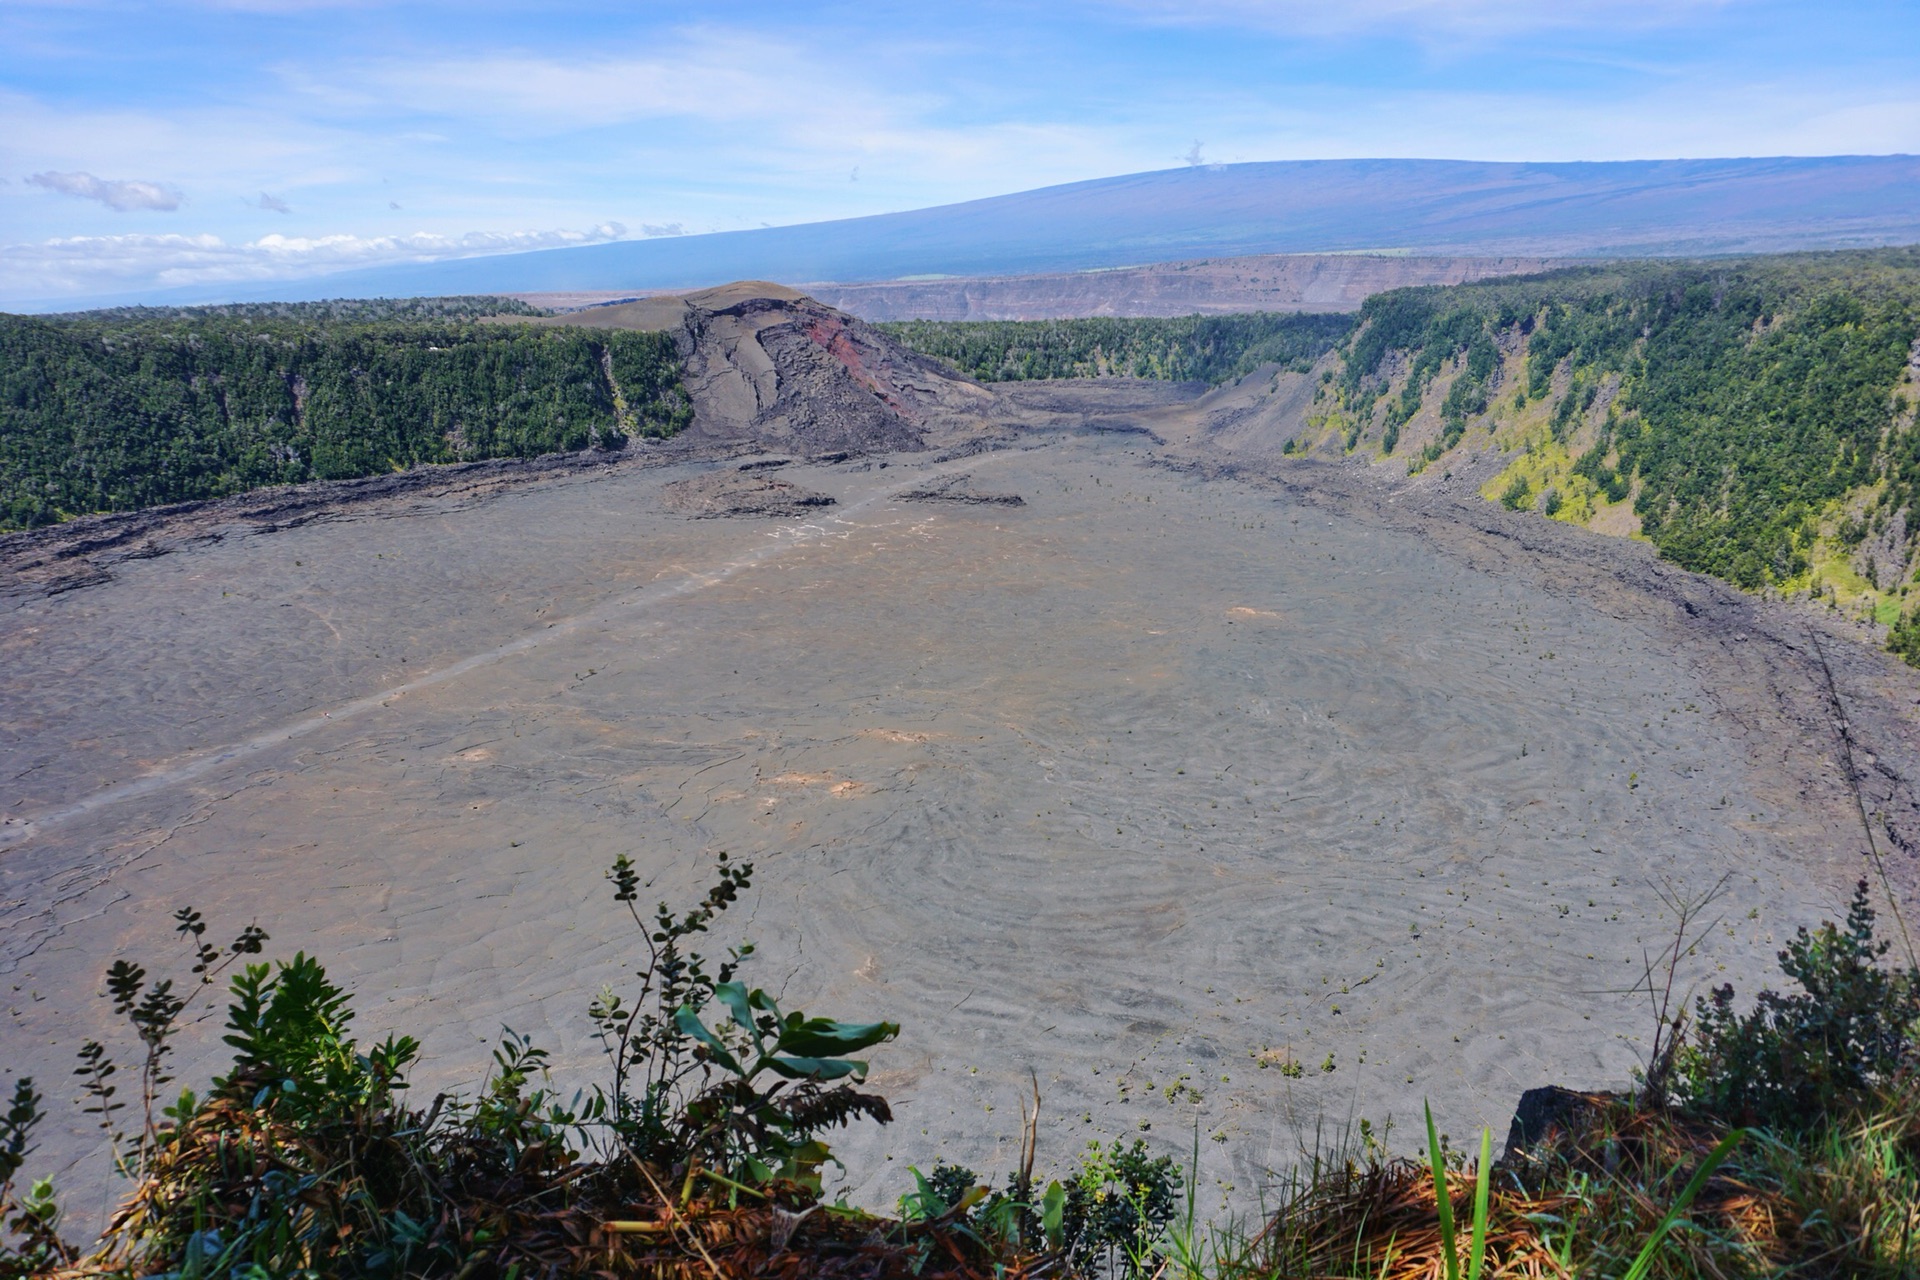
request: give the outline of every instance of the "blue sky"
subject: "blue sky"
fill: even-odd
[[[1920,2],[1702,0],[1115,0],[1109,3],[827,4],[387,4],[286,0],[172,3],[0,0],[0,299],[49,299],[209,281],[265,281],[382,262],[790,223],[910,208],[1183,163],[1366,156],[1533,160],[1920,152]]]

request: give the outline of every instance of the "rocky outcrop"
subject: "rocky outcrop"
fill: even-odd
[[[1025,506],[1024,498],[1020,494],[977,490],[973,487],[971,474],[961,474],[937,481],[929,485],[908,490],[896,495],[896,500],[907,502],[939,502],[966,505],[983,505],[1013,507]]]
[[[765,474],[763,468],[749,467],[711,472],[667,485],[662,493],[667,509],[697,518],[739,516],[794,518],[835,504],[834,498]]]
[[[695,445],[747,446],[805,457],[918,450],[953,443],[979,429],[994,400],[989,391],[928,358],[909,352],[861,321],[791,289],[762,282],[743,282],[681,296],[654,297],[533,321],[538,324],[676,331],[684,363],[683,379],[696,413],[685,438]]]
[[[1576,1130],[1585,1118],[1614,1099],[1614,1094],[1574,1091],[1556,1085],[1525,1090],[1516,1108],[1505,1144],[1505,1154],[1509,1158],[1531,1151],[1556,1135]]]

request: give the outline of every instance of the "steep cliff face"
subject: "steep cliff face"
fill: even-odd
[[[1200,402],[1195,438],[1237,459],[1300,454],[1367,464],[1403,485],[1470,491],[1510,508],[1607,534],[1644,537],[1669,560],[1756,592],[1820,602],[1872,628],[1898,623],[1899,651],[1920,660],[1920,301],[1920,257],[1909,249],[1693,263],[1624,263],[1444,289],[1395,291],[1368,300],[1358,326],[1307,375],[1258,371]]]
[[[684,363],[683,381],[695,409],[689,440],[712,445],[747,445],[812,457],[826,454],[911,451],[945,443],[978,427],[993,401],[990,392],[929,359],[907,351],[865,323],[785,287],[761,282],[742,282],[683,296],[649,298],[533,322],[585,327],[666,330],[676,333]]]
[[[1258,311],[1353,312],[1372,294],[1399,287],[1458,284],[1491,277],[1539,272],[1562,264],[1542,257],[1393,256],[1362,254],[1299,254],[1212,258],[1096,271],[1031,275],[807,285],[817,299],[874,322],[920,319],[948,321],[1061,319],[1093,316],[1160,317],[1231,314]]]

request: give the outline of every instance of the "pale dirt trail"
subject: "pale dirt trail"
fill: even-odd
[[[823,536],[851,531],[862,514],[883,502],[898,488],[898,483],[880,486],[821,512],[817,519],[791,525],[772,541],[760,541],[733,558],[642,589],[588,613],[561,618],[523,636],[404,681],[226,745],[206,749],[43,812],[10,813],[0,820],[0,851],[103,809],[184,785],[329,726],[340,725],[366,713],[391,706],[399,698],[462,677],[541,646],[572,637],[577,631],[628,621],[664,603],[716,585]],[[992,457],[919,469],[915,474],[930,479],[967,473]]]
[[[1536,1084],[1618,1085],[1633,1063],[1644,1012],[1612,996],[1666,927],[1653,885],[1699,888],[1732,871],[1724,921],[1703,949],[1698,973],[1749,985],[1793,926],[1837,909],[1857,868],[1842,813],[1808,788],[1817,742],[1780,749],[1733,709],[1757,697],[1746,669],[1696,653],[1666,604],[1635,606],[1624,587],[1596,596],[1551,555],[1502,557],[1251,486],[1149,466],[1144,437],[1054,437],[1043,447],[935,465],[1026,498],[1020,509],[891,501],[931,473],[912,457],[881,471],[797,466],[781,473],[844,502],[814,522],[690,521],[662,512],[659,490],[685,469],[621,469],[520,487],[470,505],[411,502],[121,566],[110,584],[22,605],[0,621],[8,814],[41,822],[0,854],[0,1048],[62,1093],[74,1048],[110,1029],[95,985],[112,955],[168,956],[172,908],[192,902],[227,932],[257,918],[280,951],[315,950],[357,990],[363,1035],[403,1030],[427,1042],[423,1086],[474,1083],[503,1022],[551,1046],[569,1082],[597,1068],[583,1005],[631,956],[602,871],[625,851],[675,900],[696,892],[717,849],[756,861],[757,888],[715,943],[756,938],[755,978],[810,1011],[898,1019],[903,1039],[874,1056],[900,1122],[845,1141],[859,1195],[880,1202],[941,1153],[998,1172],[1010,1159],[1029,1067],[1044,1088],[1043,1160],[1065,1160],[1089,1138],[1141,1134],[1184,1153],[1198,1125],[1210,1191],[1245,1198],[1322,1117],[1412,1118],[1426,1096],[1454,1135],[1504,1121],[1519,1091]],[[46,1151],[59,1164],[97,1148],[75,1115]]]

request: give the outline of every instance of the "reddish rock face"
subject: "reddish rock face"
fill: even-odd
[[[814,457],[826,454],[914,451],[949,442],[952,435],[976,430],[993,397],[985,389],[930,359],[905,350],[867,324],[786,287],[762,282],[742,282],[678,297],[655,297],[539,320],[532,323],[677,332],[685,366],[685,383],[696,413],[688,435],[692,443],[747,446]]]

